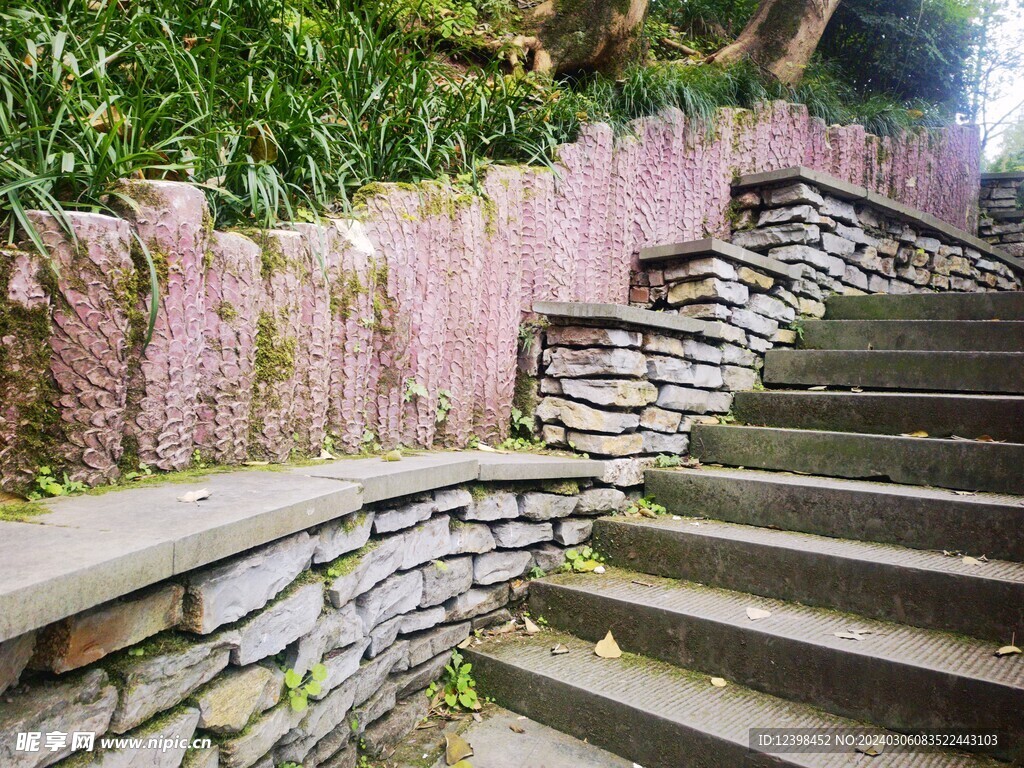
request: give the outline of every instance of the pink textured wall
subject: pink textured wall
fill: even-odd
[[[575,144],[560,147],[558,169],[495,167],[486,175],[483,198],[436,185],[384,185],[367,198],[356,219],[257,233],[210,233],[201,191],[175,182],[130,182],[120,191],[135,201],[120,218],[75,215],[81,249],[62,241],[58,227],[40,215],[62,273],[54,305],[51,368],[60,396],[57,409],[69,435],[63,457],[79,477],[95,483],[113,477],[127,439],[136,442],[140,460],[168,470],[187,466],[195,448],[211,459],[232,464],[253,456],[285,461],[293,451],[317,454],[328,432],[344,450],[356,450],[367,441],[406,445],[463,444],[474,434],[489,438],[503,435],[511,407],[519,323],[537,300],[627,302],[631,264],[642,246],[727,233],[731,180],[738,174],[804,165],[865,185],[958,226],[972,228],[978,189],[978,147],[975,131],[958,127],[939,134],[880,140],[855,127],[828,129],[801,108],[777,103],[756,114],[725,110],[713,133],[689,128],[679,112],[637,122],[632,135],[616,138],[607,126],[590,127]],[[129,268],[132,230],[159,263],[162,287],[155,336],[145,351],[126,351],[127,316],[112,297],[119,272]],[[292,358],[287,370],[262,371],[257,354],[259,317],[272,320],[276,350]],[[9,435],[34,396],[4,392],[0,436]],[[24,276],[9,279],[7,302],[47,302],[43,288]],[[9,486],[25,476],[25,456],[0,453],[0,472]],[[438,400],[445,396],[451,405],[447,417],[438,422]],[[148,290],[141,291],[137,311],[148,307]],[[0,350],[13,361],[15,349],[5,341]]]

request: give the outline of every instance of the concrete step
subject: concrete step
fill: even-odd
[[[923,431],[934,437],[961,437],[973,439],[987,435],[995,440],[1024,443],[1024,397],[1004,395],[944,394],[897,392],[875,392],[781,391],[738,392],[734,397],[733,414],[741,423],[759,426],[897,435]]]
[[[827,320],[804,322],[801,326],[801,347],[806,349],[837,350],[909,350],[1019,352],[1024,351],[1024,322],[905,320]]]
[[[933,729],[990,730],[1000,732],[1005,740],[1000,755],[1009,759],[1020,750],[1024,736],[1024,657],[995,657],[993,644],[953,635],[723,590],[611,568],[604,574],[564,574],[532,583],[529,610],[555,627],[595,643],[611,630],[622,649],[710,675],[719,676],[757,690],[898,731]],[[852,628],[866,632],[861,641],[835,637]],[[771,615],[753,622],[746,613],[748,607],[768,611]]]
[[[1024,394],[1024,354],[997,352],[871,351],[803,350],[772,350],[766,353],[763,379],[766,385],[823,385],[885,389]]]
[[[594,547],[618,566],[662,576],[921,627],[969,635],[1001,645],[1024,636],[1024,564],[993,560],[970,565],[958,557],[886,545],[695,519],[666,518],[651,521],[628,518],[604,518],[594,525]]]
[[[960,551],[1024,563],[1024,501],[1023,497],[986,494],[966,496],[945,490],[747,470],[703,468],[647,471],[645,493],[654,497],[672,513],[694,517],[709,517],[726,522],[938,551]]]
[[[826,318],[833,320],[891,320],[895,319],[912,320],[1024,320],[1024,292],[990,292],[965,294],[951,293],[937,294],[883,295],[859,296],[832,296],[826,302],[827,311]]]
[[[767,768],[771,766],[799,766],[807,768],[846,768],[863,755],[848,753],[796,753],[771,755],[748,747],[751,727],[763,727],[832,729],[857,726],[851,721],[734,684],[719,688],[710,685],[709,677],[641,656],[625,655],[619,659],[601,659],[593,653],[593,644],[547,629],[538,635],[491,640],[465,651],[481,690],[505,707],[622,756],[646,768]],[[893,767],[938,768],[969,766],[992,768],[999,764],[984,757],[943,753],[921,754],[886,753],[884,765]],[[570,653],[554,656],[550,648],[561,642]]]
[[[693,455],[704,463],[785,471],[842,478],[887,480],[894,483],[997,493],[1024,494],[1024,444],[984,442],[835,432],[715,425],[698,425],[693,428],[690,447]]]

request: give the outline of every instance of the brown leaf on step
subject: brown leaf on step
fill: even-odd
[[[206,488],[201,489],[188,492],[178,497],[178,502],[190,503],[194,503],[208,498],[211,496],[211,492]]]
[[[751,621],[755,621],[767,618],[772,615],[770,611],[754,607],[748,607],[746,610],[746,614]]]
[[[644,581],[638,580],[634,580],[630,583],[637,585],[645,587],[654,587],[655,585]]]
[[[856,393],[860,393],[864,392],[863,388],[855,387],[851,389],[851,392]]]
[[[536,624],[528,617],[524,617],[524,622],[525,630],[528,635],[533,635],[541,632],[541,628]]]
[[[881,755],[883,751],[883,744],[871,744],[869,745],[861,744],[855,746],[855,751],[866,755],[872,757]]]
[[[903,433],[900,435],[904,437],[925,438],[929,437],[928,432],[921,430],[909,433]]]
[[[865,635],[873,634],[873,632],[869,630],[852,629],[848,629],[843,631],[833,633],[837,638],[849,640],[861,641],[865,639]]]
[[[614,638],[610,629],[605,638],[597,643],[595,647],[595,653],[598,657],[608,659],[616,659],[621,657],[622,652]]]
[[[457,647],[460,649],[464,649],[468,647],[471,643],[473,638],[468,636],[466,639],[459,643]]]
[[[997,650],[994,655],[998,657],[1002,657],[1022,654],[1022,649],[1014,645],[1007,645],[1009,646],[1004,646]]]
[[[827,388],[827,386],[822,385],[820,386],[814,386],[809,388],[809,391],[825,391]]]
[[[467,741],[457,734],[450,732],[445,732],[445,750],[446,764],[449,766],[454,766],[474,754],[471,746]]]
[[[568,647],[563,644],[559,643],[552,647],[551,652],[552,655],[562,655],[567,654],[571,651]]]
[[[483,722],[483,720],[482,716],[478,713],[474,712],[472,715],[472,719],[476,722]]]
[[[455,764],[452,768],[472,768],[472,764],[467,760],[461,760]]]
[[[964,556],[961,561],[966,565],[979,565],[983,564],[981,560],[970,556]]]
[[[525,729],[515,724],[510,724],[509,727],[514,733],[521,734],[525,734]]]
[[[987,435],[982,435],[974,439],[979,442],[998,442],[993,438],[986,434]]]
[[[976,496],[977,492],[958,490],[954,490],[953,493],[959,496]]]
[[[727,682],[724,678],[716,677],[711,677],[710,680],[712,686],[720,688],[726,686]]]

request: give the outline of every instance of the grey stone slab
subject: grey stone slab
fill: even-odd
[[[449,599],[468,590],[473,584],[473,557],[463,556],[429,563],[422,568],[423,580],[423,592],[420,605],[424,607],[437,606]],[[495,543],[491,538],[491,550]]]
[[[555,518],[567,517],[572,514],[578,503],[578,497],[574,495],[567,496],[558,494],[534,492],[529,492],[519,496],[519,504],[520,516],[530,521],[546,521]]]
[[[312,630],[316,623],[324,604],[323,586],[319,581],[297,587],[253,617],[238,627],[239,645],[231,651],[232,664],[243,666],[278,653],[290,644]]]
[[[374,517],[374,533],[380,534],[394,532],[411,527],[417,523],[427,520],[437,511],[437,505],[432,501],[422,501],[403,505],[395,508],[376,510]]]
[[[695,258],[709,256],[717,257],[735,264],[742,264],[772,275],[794,280],[800,278],[800,270],[788,265],[716,238],[708,238],[699,240],[677,243],[642,249],[639,257],[641,264],[655,263],[682,258]]]
[[[268,666],[252,665],[243,669],[230,670],[216,678],[196,695],[195,701],[199,714],[199,727],[217,733],[239,733],[253,716],[279,703],[283,681],[283,673]]]
[[[536,313],[552,318],[623,324],[643,330],[658,330],[697,334],[710,338],[720,338],[722,331],[718,324],[685,317],[674,313],[652,311],[624,305],[574,302],[539,302],[532,307]]]
[[[357,598],[357,611],[363,624],[364,632],[368,633],[380,623],[398,615],[413,610],[419,605],[423,592],[423,574],[417,571],[392,575],[368,592]]]
[[[497,551],[479,555],[474,558],[474,583],[481,585],[489,585],[510,580],[522,576],[529,567],[533,557],[530,552],[522,550],[514,551]]]
[[[471,627],[469,621],[445,626],[416,635],[408,640],[408,660],[413,670],[417,667],[428,662],[440,654],[447,653],[470,635]]]
[[[479,460],[479,481],[519,481],[557,479],[567,479],[599,477],[603,471],[603,462],[570,457],[523,453],[512,453],[504,454],[485,452],[480,452]]]
[[[36,632],[30,632],[0,643],[0,694],[10,687],[17,684],[23,671],[31,658],[35,648]]]
[[[371,511],[361,511],[325,524],[317,531],[317,543],[312,562],[319,564],[332,561],[344,554],[358,550],[368,542],[375,514]]]
[[[328,607],[321,615],[313,629],[290,646],[286,660],[287,667],[301,674],[307,672],[327,654],[331,651],[351,645],[363,638],[364,632],[354,603],[349,603],[341,608]]]
[[[239,736],[224,741],[221,745],[220,761],[222,768],[248,768],[254,765],[273,748],[277,741],[299,723],[302,718],[302,713],[295,713],[287,700],[257,720]]]
[[[154,726],[144,726],[131,734],[131,738],[138,738],[147,741],[151,739],[159,740],[157,743],[170,745],[163,749],[137,749],[128,747],[104,752],[95,760],[87,764],[91,768],[179,768],[185,756],[187,746],[195,732],[200,717],[198,709],[184,708],[165,718],[160,718]]]
[[[358,483],[363,486],[363,503],[370,503],[429,491],[476,480],[479,476],[476,454],[455,452],[438,452],[404,456],[400,461],[385,461],[378,457],[355,459],[345,459],[318,466],[296,468],[293,472],[307,477],[328,478]]]
[[[633,768],[635,764],[593,745],[499,707],[480,723],[473,723],[461,734],[474,748],[473,765],[477,768],[565,768]],[[432,768],[444,768],[445,763],[443,755]],[[414,768],[411,764],[400,764],[400,768]],[[512,730],[512,726],[521,729],[522,733]]]

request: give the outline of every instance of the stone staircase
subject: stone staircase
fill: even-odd
[[[800,349],[768,352],[763,373],[770,390],[741,393],[735,401],[736,424],[694,426],[691,447],[702,468],[647,471],[646,490],[672,513],[657,519],[610,517],[595,524],[594,545],[613,565],[603,574],[561,574],[532,583],[529,608],[552,628],[531,637],[489,640],[469,650],[483,690],[507,707],[651,768],[690,766],[984,766],[1024,760],[1024,656],[996,657],[998,647],[1024,640],[1024,294],[834,297],[824,320],[804,323]],[[928,753],[885,750],[880,756],[828,752],[772,753],[750,745],[750,728],[842,728],[866,724],[891,732],[964,729],[1001,733],[996,750],[958,748]],[[610,630],[626,654],[618,660],[597,658],[592,645]],[[555,643],[565,643],[570,653],[552,655]],[[712,686],[710,677],[725,678],[725,687]]]

